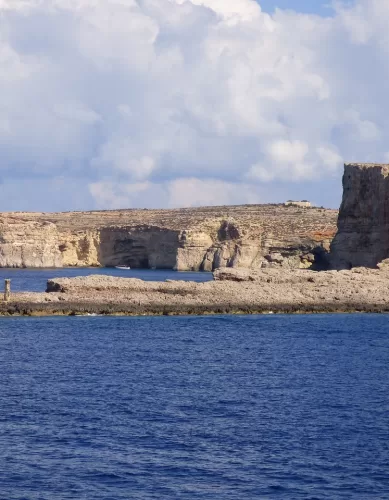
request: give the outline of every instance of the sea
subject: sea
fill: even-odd
[[[11,279],[11,291],[16,292],[44,292],[46,288],[47,280],[54,278],[86,276],[93,275],[102,275],[120,277],[141,279],[147,281],[165,281],[166,279],[201,282],[208,281],[213,279],[212,273],[206,272],[180,272],[168,270],[130,269],[131,270],[112,268],[33,268],[23,269],[13,268],[9,269],[5,268],[0,268],[0,290],[2,290],[3,284],[5,279]]]
[[[389,317],[385,315],[274,315],[256,316],[160,317],[74,317],[0,318],[0,500],[143,500],[354,499],[389,499]],[[29,282],[30,271],[25,271],[25,281]]]

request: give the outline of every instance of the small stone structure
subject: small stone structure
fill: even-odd
[[[297,201],[289,200],[285,202],[285,206],[293,206],[303,208],[311,208],[312,206],[311,202],[310,202],[307,200]]]
[[[11,280],[9,279],[5,279],[4,296],[4,300],[5,302],[9,302],[10,298],[11,290]]]

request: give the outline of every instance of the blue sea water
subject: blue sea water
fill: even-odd
[[[105,499],[168,500],[205,499],[237,500],[256,499],[389,499],[389,317],[385,315],[329,315],[275,316],[156,317],[125,318],[103,317],[5,318],[0,321],[0,499],[10,500]]]
[[[140,269],[122,270],[114,268],[70,268],[22,269],[2,268],[0,271],[0,288],[1,290],[5,279],[11,279],[11,289],[15,292],[24,292],[28,291],[35,292],[43,292],[46,288],[47,280],[52,278],[65,277],[87,276],[96,274],[101,275],[106,275],[118,277],[135,278],[141,279],[147,281],[164,281],[168,279],[202,282],[212,280],[213,276],[212,273],[204,272],[178,272],[170,270],[156,270]]]

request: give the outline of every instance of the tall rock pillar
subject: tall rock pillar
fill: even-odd
[[[343,196],[338,219],[338,231],[331,245],[331,267],[337,269],[348,269],[359,266],[370,267],[376,267],[378,263],[389,256],[389,164],[345,164],[343,180]]]

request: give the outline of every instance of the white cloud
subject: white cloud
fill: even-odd
[[[164,206],[170,208],[201,206],[213,206],[231,204],[256,203],[260,201],[259,195],[251,185],[243,183],[238,184],[213,179],[201,180],[194,178],[182,178],[162,183],[141,182],[129,184],[120,184],[109,182],[99,182],[90,185],[90,192],[97,201],[98,208],[104,207],[114,209],[124,206],[141,208],[147,206],[153,208]]]
[[[358,45],[365,45],[372,42],[381,45],[381,48],[388,51],[389,47],[384,43],[389,41],[389,36],[387,28],[389,20],[389,7],[386,0],[358,0],[351,3],[347,2],[343,3],[338,1],[335,2],[338,14],[337,18],[342,27],[348,34],[352,42]]]
[[[291,199],[303,181],[309,182],[310,189],[317,192],[304,194],[326,204],[324,185],[328,177],[340,176],[342,160],[361,161],[384,158],[387,151],[386,138],[389,134],[386,81],[389,70],[388,47],[389,3],[385,0],[360,0],[337,4],[334,17],[328,18],[279,10],[272,16],[261,11],[259,3],[249,0],[0,0],[0,129],[1,179],[8,185],[21,178],[35,180],[34,189],[64,175],[63,208],[72,209],[71,184],[78,181],[77,193],[84,192],[89,204],[91,193],[98,207],[215,204],[270,200],[281,182],[288,181]],[[50,209],[49,195],[31,197],[30,209]],[[7,195],[5,191],[1,208],[6,209]],[[22,203],[29,195],[27,188]]]
[[[230,183],[223,181],[213,179],[201,180],[194,178],[184,178],[182,179],[177,179],[169,183],[167,187],[168,191],[169,206],[173,208],[185,206],[218,205],[237,204],[246,202],[251,203],[259,202],[258,195],[251,185]]]
[[[269,146],[269,156],[272,161],[279,163],[288,163],[293,165],[304,161],[305,158],[308,153],[309,149],[307,144],[301,141],[278,140],[273,142]]]
[[[148,182],[128,184],[119,184],[107,181],[109,182],[97,182],[90,185],[89,188],[90,192],[95,199],[98,208],[105,208],[112,209],[123,208],[124,206],[136,208],[143,208],[143,204],[134,205],[133,200],[139,203],[144,194],[152,190],[153,186]]]
[[[276,176],[276,172],[271,170],[263,164],[258,163],[253,165],[252,165],[246,175],[247,180],[266,182],[269,182],[274,180]]]
[[[342,158],[337,151],[330,147],[321,146],[317,150],[317,152],[320,157],[322,161],[324,166],[330,170],[334,170],[342,165]]]
[[[190,2],[193,4],[207,7],[213,11],[231,24],[235,24],[241,21],[251,21],[258,18],[261,13],[261,9],[258,3],[253,0],[169,0],[181,4],[186,2]]]
[[[346,111],[345,116],[345,124],[348,124],[350,127],[350,134],[354,140],[370,141],[374,141],[379,139],[381,134],[380,130],[376,124],[369,120],[365,120],[361,119],[360,113],[353,109]]]
[[[156,164],[155,160],[149,156],[136,157],[136,148],[133,147],[129,139],[125,140],[121,139],[116,141],[108,142],[102,146],[97,157],[93,158],[92,165],[103,174],[108,171],[114,173],[118,173],[135,182],[145,180],[152,174]]]
[[[101,116],[98,115],[95,111],[85,108],[82,103],[70,102],[61,102],[55,105],[53,109],[54,113],[56,113],[61,120],[67,120],[79,122],[82,122],[86,124],[94,124],[102,120]]]

